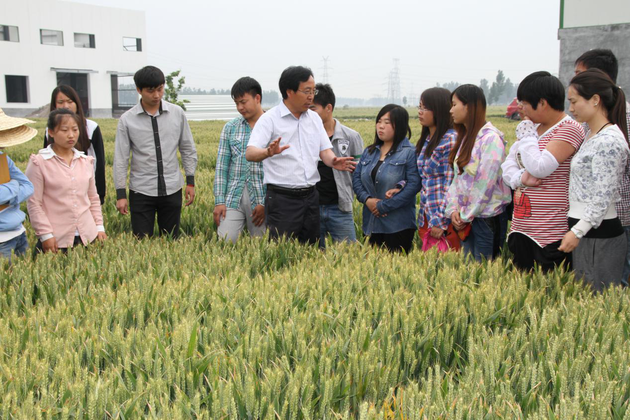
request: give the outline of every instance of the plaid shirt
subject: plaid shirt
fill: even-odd
[[[417,161],[418,170],[422,181],[422,186],[420,194],[420,205],[418,215],[418,225],[423,227],[425,214],[427,219],[429,227],[438,227],[446,231],[450,223],[450,219],[444,215],[445,204],[445,197],[449,187],[452,182],[454,175],[453,167],[449,163],[449,154],[455,144],[457,135],[453,129],[449,129],[442,138],[437,146],[429,157],[424,156],[426,148],[431,139],[427,138],[421,152],[418,156]]]
[[[620,188],[621,201],[616,203],[616,207],[617,213],[623,226],[630,226],[630,160],[626,167],[623,175],[621,189]],[[630,103],[626,103],[627,110],[626,119],[627,119],[628,133],[630,139]]]
[[[247,186],[251,202],[252,210],[258,205],[264,205],[265,189],[263,185],[263,171],[261,162],[250,162],[246,160],[245,153],[251,134],[251,129],[248,123],[243,117],[239,116],[225,124],[220,137],[215,173],[214,187],[215,205],[225,205],[229,208],[235,209],[239,207],[244,187]]]

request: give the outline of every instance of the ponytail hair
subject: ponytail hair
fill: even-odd
[[[574,76],[570,83],[580,96],[587,100],[591,99],[596,93],[599,97],[602,104],[606,111],[608,120],[619,127],[628,142],[628,130],[626,102],[626,98],[622,89],[618,87],[606,73],[598,69],[591,68]]]

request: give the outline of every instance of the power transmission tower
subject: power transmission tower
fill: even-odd
[[[322,57],[322,59],[324,63],[323,67],[319,67],[323,69],[322,76],[322,83],[326,84],[329,83],[329,69],[328,62],[329,58],[327,55],[326,57]]]
[[[410,88],[409,98],[409,102],[408,103],[412,106],[417,106],[419,102],[419,101],[416,97],[416,95],[414,89],[414,85],[412,81]]]
[[[399,104],[401,103],[401,91],[400,82],[399,59],[393,59],[394,66],[389,75],[388,86],[388,92],[387,97],[389,102]]]

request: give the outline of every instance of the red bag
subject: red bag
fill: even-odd
[[[433,238],[430,234],[430,230],[427,230],[422,240],[422,251],[427,251],[432,248],[436,246],[439,252],[448,252],[450,248],[449,249],[449,244],[445,237],[443,236],[438,239]]]

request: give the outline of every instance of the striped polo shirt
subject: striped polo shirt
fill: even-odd
[[[560,164],[558,168],[550,175],[543,179],[541,185],[537,187],[523,187],[516,190],[514,194],[514,213],[510,233],[517,232],[527,236],[537,243],[540,247],[544,247],[554,242],[561,240],[568,229],[567,215],[569,207],[568,194],[570,165],[573,155]],[[541,152],[545,149],[548,143],[552,141],[565,141],[578,150],[584,139],[584,132],[580,124],[567,116],[540,136],[538,144]]]

